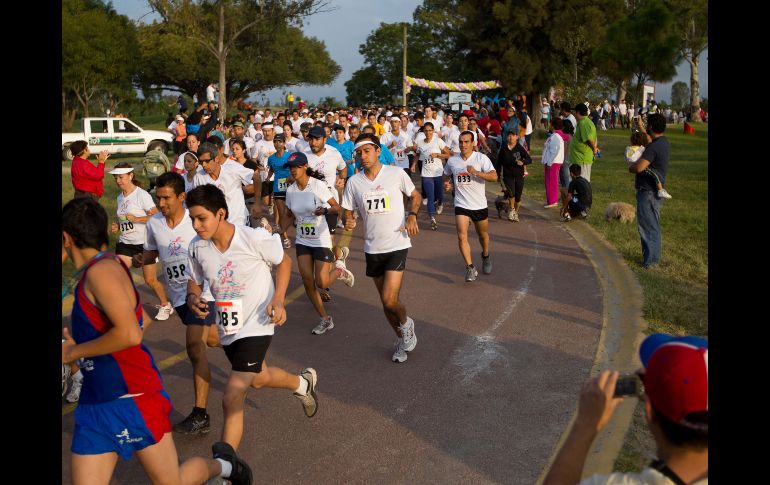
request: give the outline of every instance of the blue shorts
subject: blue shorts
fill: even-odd
[[[71,448],[72,453],[83,455],[94,455],[115,452],[125,460],[130,459],[133,453],[155,444],[161,440],[165,434],[172,431],[170,416],[173,409],[169,396],[164,390],[160,392],[125,398],[98,404],[79,404],[74,412],[75,424]]]
[[[214,301],[210,301],[208,304],[209,314],[203,319],[200,318],[185,304],[175,307],[175,310],[184,325],[192,325],[209,326],[215,323],[216,310]]]

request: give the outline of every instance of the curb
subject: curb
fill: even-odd
[[[560,223],[579,245],[592,264],[602,287],[603,299],[602,328],[590,375],[595,376],[603,369],[612,369],[629,374],[641,367],[637,350],[644,336],[642,332],[648,327],[642,316],[643,294],[640,284],[622,257],[594,228],[579,220],[574,220],[568,224]],[[632,420],[636,403],[636,399],[626,399],[616,410],[611,420],[597,437],[589,451],[583,470],[583,477],[599,474],[610,474]],[[570,431],[577,412],[577,395],[573,414],[569,424],[555,445],[547,465],[536,482],[542,483],[558,451]],[[531,200],[522,201],[522,206],[543,219],[558,223],[558,211],[544,209]]]

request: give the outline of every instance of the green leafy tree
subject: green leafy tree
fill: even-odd
[[[693,113],[697,112],[700,108],[699,73],[700,54],[708,47],[708,0],[666,0],[667,5],[674,15],[676,31],[679,35],[679,47],[681,54],[690,66],[690,106]]]
[[[237,49],[239,39],[249,34],[257,36],[260,45],[275,41],[269,34],[278,26],[286,24],[300,27],[302,20],[316,13],[328,10],[329,0],[162,0],[147,0],[151,8],[161,16],[162,22],[171,32],[203,47],[217,61],[220,96],[220,117],[225,118],[228,104],[227,66],[230,53]]]
[[[676,66],[679,60],[678,37],[674,31],[672,14],[660,0],[650,0],[627,16],[615,22],[608,27],[604,42],[593,52],[594,59],[600,64],[607,65],[611,62],[616,73],[626,73],[634,78],[636,86],[634,102],[638,107],[642,99],[642,90],[646,81],[668,82],[676,73]]]
[[[352,106],[364,106],[370,104],[385,104],[390,98],[391,94],[387,91],[382,89],[385,79],[377,69],[372,66],[368,66],[354,72],[350,80],[345,82],[347,103]]]
[[[671,90],[671,104],[673,108],[680,109],[688,105],[690,101],[690,91],[686,83],[679,81],[672,85]]]
[[[69,128],[76,115],[75,101],[79,105],[84,117],[88,117],[95,101],[99,100],[103,110],[109,108],[114,112],[121,100],[133,95],[132,82],[135,76],[139,52],[135,27],[126,16],[117,14],[110,4],[106,4],[100,0],[62,0],[62,111],[64,128]]]

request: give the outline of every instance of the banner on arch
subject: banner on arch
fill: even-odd
[[[448,91],[471,91],[495,89],[503,87],[499,81],[495,81],[459,82],[449,82],[433,81],[405,76],[405,83],[410,86],[416,86],[424,88]]]

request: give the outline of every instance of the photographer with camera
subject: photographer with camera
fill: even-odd
[[[706,485],[708,481],[708,341],[698,337],[675,337],[664,334],[652,334],[645,339],[640,348],[640,356],[644,369],[635,375],[619,379],[618,372],[605,370],[585,383],[581,392],[576,419],[568,437],[560,449],[543,483],[547,485],[564,484],[617,484]],[[639,473],[614,473],[603,476],[595,475],[581,481],[583,466],[593,440],[609,421],[624,395],[636,395],[644,399],[646,420],[656,444],[657,459]]]

